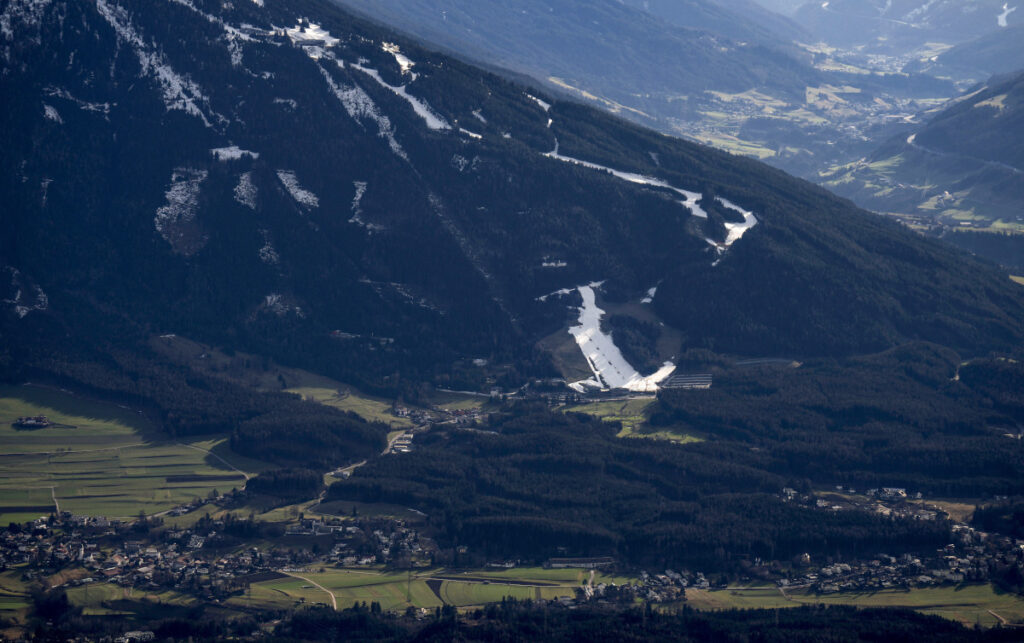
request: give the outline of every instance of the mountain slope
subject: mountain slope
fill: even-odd
[[[930,43],[944,43],[950,45],[967,41],[993,31],[1022,23],[1024,19],[1012,4],[1000,0],[978,0],[971,2],[956,0],[831,0],[827,2],[808,2],[795,12],[794,20],[832,45],[847,47],[858,46],[880,51],[903,51]]]
[[[9,2],[0,17],[5,34],[0,92],[9,98],[0,125],[7,147],[0,158],[3,236],[0,262],[10,279],[3,321],[6,347],[15,358],[40,367],[67,343],[134,345],[157,333],[180,333],[224,346],[244,348],[371,387],[401,389],[405,381],[483,384],[483,377],[552,372],[534,343],[548,333],[563,332],[577,313],[572,301],[545,294],[600,280],[621,298],[637,297],[660,282],[653,306],[685,333],[684,346],[756,354],[841,354],[925,338],[971,352],[1019,345],[1024,298],[1018,288],[993,270],[762,165],[645,130],[584,106],[533,96],[521,87],[401,39],[318,0],[284,3],[112,0],[82,2]],[[482,358],[505,369],[458,375],[466,358]]]
[[[858,163],[838,169],[828,178],[827,185],[842,195],[852,198],[865,207],[904,215],[926,225],[940,224],[947,227],[1024,232],[1024,218],[1019,207],[1024,197],[1024,139],[1024,74],[1018,73],[1008,77],[995,78],[949,105],[921,127],[884,144],[871,156]],[[1006,262],[1001,252],[995,259]]]
[[[960,44],[933,57],[907,67],[907,71],[918,71],[937,76],[946,76],[958,78],[972,78],[980,82],[996,75],[1011,73],[1024,68],[1024,48],[1020,44],[1024,34],[1024,24],[1017,24],[991,32],[973,40]]]

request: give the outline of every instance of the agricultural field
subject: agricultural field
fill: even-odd
[[[852,605],[860,607],[904,607],[958,621],[970,626],[977,624],[986,627],[1024,621],[1024,598],[999,591],[992,585],[963,585],[954,587],[920,588],[909,590],[885,590],[874,592],[821,595],[809,594],[802,590],[781,590],[771,585],[748,585],[713,591],[688,589],[686,593],[688,606],[700,609],[713,610],[724,609],[777,608],[792,607],[803,604]]]
[[[639,429],[646,423],[648,410],[655,402],[650,398],[632,398],[634,399],[594,402],[564,408],[565,412],[573,412],[589,414],[609,422],[620,421],[623,427],[616,436],[622,438],[640,438],[669,441],[680,444],[702,441],[700,437],[663,430],[655,432],[643,432]]]
[[[296,393],[306,399],[347,411],[354,412],[366,420],[384,423],[396,429],[410,428],[415,424],[407,418],[396,417],[391,414],[392,402],[364,395],[342,385],[340,388],[309,387],[286,388],[286,392]]]
[[[197,497],[204,497],[215,489],[222,491],[244,486],[247,477],[266,467],[261,463],[231,453],[223,437],[190,440],[182,443],[162,441],[149,421],[138,413],[114,404],[95,401],[53,388],[28,385],[0,387],[0,439],[6,447],[0,457],[0,524],[31,519],[57,510],[116,518],[130,518],[142,511],[148,514],[158,513]],[[38,429],[17,429],[11,424],[18,416],[46,415],[53,425]]]
[[[408,607],[432,609],[446,604],[461,607],[477,606],[511,597],[522,599],[554,598],[573,595],[582,580],[589,576],[589,572],[575,569],[551,570],[536,568],[480,572],[447,572],[443,570],[416,571],[412,573],[331,568],[320,571],[305,572],[288,578],[265,581],[253,584],[248,596],[231,598],[229,604],[243,606],[247,600],[252,607],[275,608],[292,606],[297,602],[322,602],[330,605],[332,594],[339,610],[358,602],[378,602],[384,610],[401,611]],[[456,575],[465,575],[468,580],[453,580]],[[597,576],[595,582],[604,582]]]

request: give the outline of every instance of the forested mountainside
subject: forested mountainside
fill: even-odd
[[[955,92],[953,81],[900,71],[901,65],[828,46],[787,19],[767,11],[752,2],[603,0],[548,3],[532,0],[508,2],[455,0],[440,4],[423,0],[334,0],[377,21],[468,57],[536,78],[540,85],[666,132],[764,160],[786,171],[814,179],[816,170],[870,152],[869,138],[889,135],[902,119],[912,116],[922,101],[947,98]]]
[[[993,270],[755,162],[656,134],[579,104],[546,100],[512,83],[400,39],[323,3],[97,2],[14,2],[4,8],[4,138],[10,142],[3,156],[4,271],[10,283],[4,324],[15,359],[35,364],[52,355],[51,337],[66,335],[97,343],[172,331],[254,350],[370,386],[393,386],[396,379],[427,380],[459,358],[478,357],[549,373],[532,347],[537,338],[560,328],[573,313],[550,292],[604,279],[615,291],[638,294],[661,282],[653,306],[686,334],[685,346],[757,354],[843,354],[923,338],[973,353],[1017,344],[1021,336],[1021,290]],[[730,233],[741,210],[748,212],[747,225]]]
[[[969,41],[957,45],[937,55],[908,65],[907,71],[917,71],[936,76],[960,78],[972,78],[981,83],[995,75],[1008,74],[1024,68],[1024,47],[1021,47],[1021,41],[1024,36],[1024,24],[1016,24],[1004,28],[1000,28]]]
[[[860,205],[884,212],[897,213],[914,222],[927,226],[942,224],[955,230],[945,234],[945,238],[1014,269],[1024,263],[1024,248],[1019,236],[985,238],[957,233],[956,229],[967,230],[984,229],[991,232],[1019,231],[1024,222],[1020,207],[1024,194],[1024,73],[1016,72],[1010,75],[995,77],[955,100],[920,127],[882,144],[874,153],[858,162],[836,169],[826,177],[826,185],[840,194],[855,199]]]

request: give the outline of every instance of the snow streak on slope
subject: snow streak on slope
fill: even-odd
[[[350,208],[352,215],[348,221],[366,229],[369,234],[386,229],[380,225],[365,222],[362,218],[362,213],[361,202],[369,183],[362,181],[354,181],[353,185],[355,192]]]
[[[559,146],[556,138],[554,151],[545,154],[547,157],[566,162],[609,173],[616,177],[629,182],[672,190],[684,197],[682,203],[695,216],[702,218],[707,218],[707,214],[697,203],[703,197],[698,193],[673,187],[665,181],[635,173],[624,172],[594,163],[559,154]]]
[[[169,64],[162,52],[150,48],[132,26],[127,12],[119,6],[110,4],[105,0],[96,0],[97,10],[116,32],[119,38],[131,46],[137,56],[141,70],[141,76],[152,76],[161,87],[166,110],[181,110],[201,120],[205,126],[212,128],[211,119],[221,125],[227,124],[228,120],[209,108],[209,100],[198,85],[190,79],[177,73]]]
[[[735,223],[727,222],[724,224],[727,231],[727,236],[723,246],[728,247],[743,236],[745,232],[755,226],[758,221],[755,215],[750,211],[746,211],[728,200],[720,197],[716,197],[717,201],[727,208],[738,212],[743,215],[744,221],[740,223]]]
[[[252,179],[253,173],[250,171],[240,175],[238,183],[234,190],[234,199],[241,204],[251,209],[255,210],[257,205],[256,201],[258,192],[257,188]]]
[[[383,80],[377,70],[369,68],[356,64],[350,66],[371,76],[377,83],[386,88],[405,100],[410,104],[417,115],[424,119],[428,128],[434,130],[447,130],[452,128],[444,118],[439,115],[428,105],[422,100],[407,93],[406,86],[395,87],[390,85]]]
[[[388,117],[382,114],[368,94],[359,85],[341,85],[337,84],[326,69],[320,65],[320,70],[332,92],[341,103],[349,116],[358,122],[362,119],[368,119],[374,121],[377,125],[380,136],[386,139],[392,152],[407,162],[409,158],[401,145],[396,141],[394,129]],[[338,62],[339,67],[344,63]]]
[[[277,170],[276,173],[281,183],[294,200],[298,203],[309,208],[314,208],[319,207],[319,198],[312,192],[303,188],[300,184],[294,171],[288,170]]]
[[[176,252],[189,255],[201,248],[205,241],[195,224],[196,213],[201,185],[208,175],[208,171],[183,167],[179,167],[173,171],[169,188],[165,193],[166,204],[157,210],[154,220],[155,228]]]
[[[411,81],[415,81],[419,75],[411,70],[416,64],[402,53],[398,45],[393,43],[384,42],[381,47],[384,51],[392,54],[400,68],[403,74],[410,74]]]
[[[997,18],[997,23],[999,27],[1004,28],[1008,26],[1007,19],[1010,13],[1016,11],[1017,7],[1009,7],[1008,3],[1004,3],[1003,7],[1003,11]]]
[[[4,290],[12,295],[0,301],[9,305],[20,320],[33,311],[43,311],[48,309],[48,297],[41,287],[25,278],[19,270],[8,265],[4,270],[10,274],[10,286]]]
[[[627,362],[614,342],[612,336],[601,331],[599,323],[605,311],[597,307],[593,288],[599,284],[592,284],[576,288],[583,298],[583,305],[580,309],[579,324],[568,330],[573,335],[594,375],[592,379],[576,382],[571,385],[574,389],[581,391],[587,388],[609,389],[620,388],[636,392],[655,392],[659,389],[657,385],[675,370],[675,365],[668,361],[655,373],[646,377],[642,376]]]
[[[53,106],[44,103],[44,116],[48,119],[53,121],[59,124],[63,124],[63,121],[59,113]]]

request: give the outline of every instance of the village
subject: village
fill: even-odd
[[[210,518],[211,504],[197,501],[165,513],[172,519],[205,510],[205,514],[187,526],[164,525],[161,518],[145,517],[129,521],[74,515],[62,512],[0,530],[0,571],[20,569],[23,581],[48,584],[51,590],[103,583],[147,591],[173,590],[216,603],[247,591],[248,585],[327,566],[337,569],[430,569],[475,558],[464,547],[448,552],[411,524],[398,518],[358,516],[296,516],[286,524],[261,522],[221,512]],[[725,589],[730,581],[773,583],[782,595],[797,590],[819,595],[990,582],[1009,569],[1024,570],[1024,541],[983,532],[961,523],[953,523],[953,541],[934,551],[891,555],[880,553],[854,560],[812,560],[807,553],[790,561],[745,560],[743,574],[711,578],[690,570],[656,572],[617,570],[634,580],[617,585],[583,581],[572,596],[563,596],[554,601],[566,607],[587,600],[631,601],[636,599],[669,605],[686,600],[686,591]],[[780,495],[789,502],[803,503],[810,511],[844,511],[854,507],[917,520],[946,519],[945,513],[907,500],[905,489],[891,488],[873,490],[853,501],[852,495],[800,493],[787,487]],[[548,568],[573,567],[595,570],[618,567],[614,557],[592,558],[552,558],[543,562]],[[213,508],[237,506],[239,500],[230,494],[212,499]],[[510,568],[539,561],[497,561],[486,567]]]

